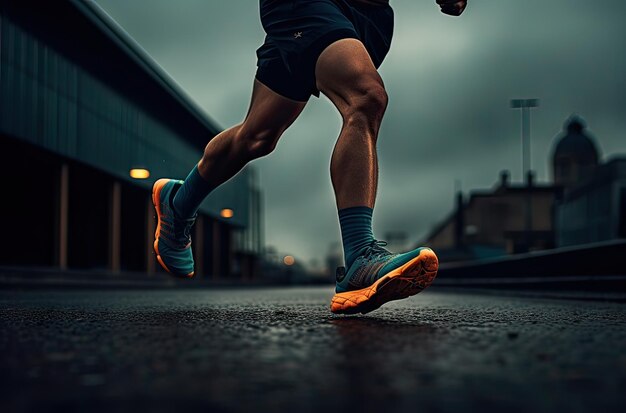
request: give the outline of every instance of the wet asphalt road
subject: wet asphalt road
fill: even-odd
[[[330,288],[288,289],[203,290],[0,291],[1,412],[40,411],[203,411],[234,412],[299,411],[352,412],[371,411],[456,412],[460,411],[555,412],[623,411],[626,404],[626,304],[530,299],[444,293],[433,290],[400,302],[391,303],[366,316],[332,316],[328,310]]]

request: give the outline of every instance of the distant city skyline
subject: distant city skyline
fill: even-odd
[[[521,181],[519,114],[508,107],[510,98],[540,98],[541,106],[533,111],[531,159],[539,182],[549,180],[548,158],[563,124],[573,112],[585,119],[591,133],[597,139],[603,159],[626,152],[626,78],[626,30],[622,21],[626,3],[616,0],[608,0],[600,6],[583,0],[505,2],[494,0],[470,3],[467,12],[459,19],[442,15],[433,1],[392,0],[397,17],[392,50],[380,70],[391,99],[379,140],[380,162],[380,185],[374,224],[376,235],[382,238],[385,232],[407,231],[410,241],[417,241],[453,209],[454,182],[459,180],[464,191],[493,186],[501,170],[511,170],[512,181]],[[204,110],[224,128],[242,120],[247,108],[255,66],[255,51],[263,39],[256,2],[237,0],[219,3],[190,0],[174,3],[163,0],[129,2],[118,0],[97,0],[100,5],[161,65]],[[260,172],[265,201],[265,242],[305,263],[312,259],[323,260],[329,245],[340,237],[328,169],[330,154],[340,126],[340,118],[327,99],[312,99],[302,116],[284,136],[275,153],[255,163]]]

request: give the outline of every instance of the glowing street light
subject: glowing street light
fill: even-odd
[[[292,266],[295,262],[295,258],[293,256],[289,255],[288,255],[284,257],[283,262],[284,264],[288,266]]]
[[[142,168],[134,168],[129,171],[131,177],[135,179],[145,179],[149,178],[150,174],[149,170]]]
[[[223,218],[229,219],[233,217],[234,216],[234,212],[233,210],[228,208],[225,208],[220,211],[220,216]]]

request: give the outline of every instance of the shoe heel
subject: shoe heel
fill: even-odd
[[[152,201],[154,206],[157,207],[159,203],[159,198],[162,188],[171,180],[166,178],[161,178],[154,183],[152,191]]]

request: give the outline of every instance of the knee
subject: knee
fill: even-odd
[[[268,129],[253,130],[247,129],[244,124],[236,134],[235,138],[237,142],[250,159],[254,159],[265,156],[271,153],[275,148],[282,131],[270,128]]]
[[[368,125],[378,127],[382,119],[388,104],[388,95],[383,85],[378,82],[372,82],[366,85],[360,93],[358,93],[351,99],[344,115],[344,121],[349,122],[364,122]]]

